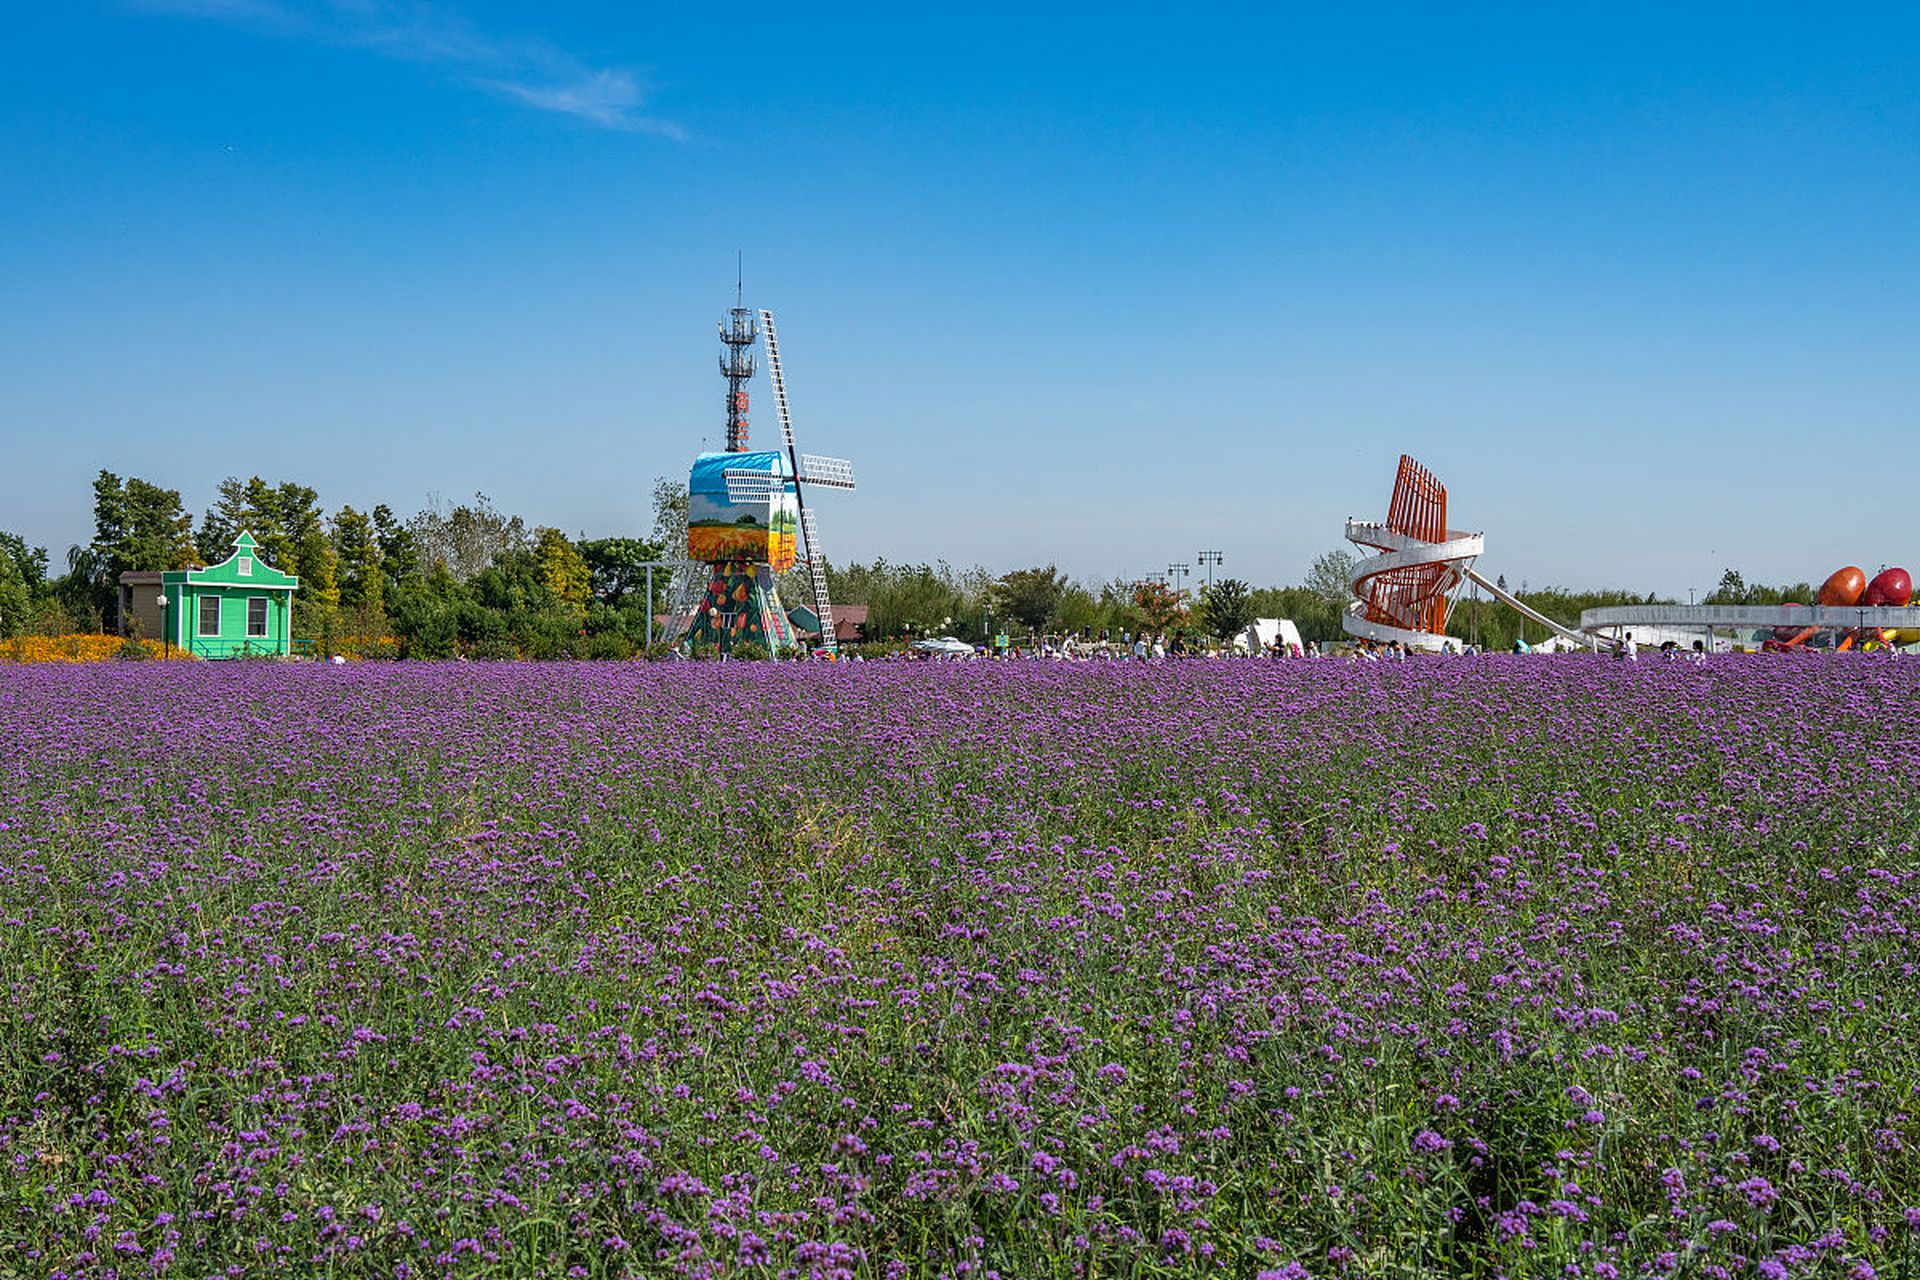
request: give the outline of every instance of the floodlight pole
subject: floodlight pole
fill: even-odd
[[[1184,563],[1176,563],[1168,565],[1168,573],[1170,580],[1173,580],[1176,592],[1181,589],[1178,584],[1178,580],[1182,579],[1190,573],[1190,566]]]
[[[1202,549],[1197,556],[1199,563],[1206,567],[1208,589],[1213,585],[1214,569],[1223,563],[1223,553],[1218,549],[1207,550]]]

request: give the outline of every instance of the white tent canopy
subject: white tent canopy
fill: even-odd
[[[1290,651],[1294,646],[1305,652],[1305,646],[1296,625],[1289,619],[1260,618],[1256,620],[1234,639],[1234,645],[1237,649],[1253,653],[1265,653],[1277,637]]]

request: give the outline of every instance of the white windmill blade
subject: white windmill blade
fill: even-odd
[[[825,558],[820,546],[816,522],[812,511],[806,510],[801,512],[801,526],[806,542],[808,569],[814,600],[814,610],[820,621],[823,648],[830,653],[837,652],[831,606],[827,586]]]
[[[788,402],[773,315],[769,309],[762,309],[760,313],[766,346],[768,369],[778,416],[785,443],[790,452],[795,448]]]
[[[814,486],[851,491],[856,488],[853,471],[853,464],[848,460],[804,453],[799,459],[798,480]]]
[[[723,470],[722,476],[725,483],[727,499],[731,503],[752,503],[764,501],[776,493],[784,491],[784,479],[769,472],[741,468]]]

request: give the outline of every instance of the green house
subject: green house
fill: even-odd
[[[242,531],[228,559],[202,569],[123,572],[120,582],[121,634],[131,634],[136,626],[142,639],[159,641],[206,658],[288,654],[290,650],[292,600],[299,578],[278,571],[259,558],[253,537]]]

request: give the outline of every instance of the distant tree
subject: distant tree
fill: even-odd
[[[293,482],[282,482],[274,491],[274,508],[278,515],[278,560],[270,555],[269,562],[282,571],[297,574],[300,579],[295,602],[309,607],[318,606],[330,609],[340,604],[337,557],[315,489]]]
[[[31,592],[38,592],[48,585],[48,556],[45,547],[30,547],[21,536],[0,530],[0,556],[12,560],[22,581]]]
[[[1224,578],[1204,589],[1200,596],[1200,614],[1207,633],[1222,640],[1227,640],[1245,630],[1255,618],[1250,586],[1245,582],[1234,578]]]
[[[33,593],[21,571],[20,564],[11,553],[0,554],[0,637],[8,638],[19,635],[26,629],[33,603]]]
[[[1056,614],[1061,630],[1068,635],[1096,632],[1102,625],[1101,602],[1090,589],[1077,583],[1068,583],[1064,588]]]
[[[435,574],[419,577],[397,587],[392,596],[390,614],[392,630],[400,638],[402,654],[412,658],[446,658],[456,654],[459,637],[457,610],[463,589],[442,570]]]
[[[483,609],[507,615],[526,615],[553,611],[559,600],[548,587],[533,551],[521,550],[501,555],[466,584],[466,597]]]
[[[297,600],[302,604],[332,605],[338,601],[338,573],[337,552],[315,489],[291,480],[272,485],[256,474],[244,481],[230,476],[217,484],[215,502],[204,512],[196,540],[200,557],[209,564],[226,559],[241,531],[252,535],[261,559],[277,570],[301,577]]]
[[[667,477],[660,477],[655,480],[652,495],[654,518],[652,540],[659,546],[666,557],[681,558],[687,554],[688,490],[685,482]]]
[[[1124,635],[1139,631],[1144,624],[1135,601],[1135,584],[1119,577],[1101,585],[1099,592],[1100,629],[1116,640]]]
[[[584,610],[592,593],[592,578],[588,564],[574,544],[559,530],[551,527],[542,527],[535,530],[533,556],[543,583],[556,600],[576,609]]]
[[[55,598],[81,629],[90,631],[102,629],[117,601],[117,592],[110,592],[102,599],[101,588],[105,575],[101,558],[90,545],[74,545],[69,547],[66,558],[67,569],[53,585]]]
[[[575,544],[589,571],[592,595],[600,602],[618,608],[643,591],[646,583],[646,562],[663,560],[662,548],[654,541],[622,537],[582,540]],[[665,573],[657,569],[654,574],[657,590],[664,590]],[[684,557],[684,544],[675,558]]]
[[[411,530],[398,520],[386,504],[378,504],[369,515],[380,554],[380,566],[385,583],[394,586],[417,578],[423,569],[417,543]]]
[[[1143,629],[1155,632],[1162,632],[1186,624],[1188,617],[1184,592],[1177,591],[1163,583],[1143,582],[1134,586],[1132,599],[1135,612]]]
[[[282,515],[280,490],[256,475],[244,481],[228,476],[217,485],[215,501],[203,515],[197,539],[200,556],[209,563],[219,562],[232,553],[234,541],[243,530],[254,538],[260,557],[275,568],[288,573],[296,572],[294,547]]]
[[[214,501],[203,515],[196,539],[199,555],[209,563],[221,562],[231,552],[234,541],[242,530],[253,531],[257,543],[261,535],[251,527],[259,522],[257,511],[250,500],[246,483],[231,475],[218,483]],[[264,483],[255,476],[254,484],[264,491]]]
[[[527,527],[521,517],[502,514],[484,493],[476,493],[474,502],[446,509],[436,497],[407,524],[424,566],[443,565],[456,580],[467,581],[506,556],[525,550],[529,542]]]
[[[1351,599],[1351,574],[1358,562],[1358,557],[1345,549],[1335,548],[1316,558],[1309,570],[1305,585],[1323,600],[1341,608]]]
[[[1031,631],[1041,630],[1056,617],[1068,583],[1052,564],[1010,572],[1000,578],[994,593],[996,607]]]
[[[922,564],[914,566],[889,566],[868,591],[869,614],[866,632],[870,638],[894,637],[909,629],[922,633],[938,629],[949,629],[961,608],[961,600],[951,581],[933,566]]]
[[[192,535],[192,521],[183,508],[178,490],[167,490],[134,476],[125,479],[102,469],[94,482],[95,536],[84,564],[91,576],[88,593],[89,612],[111,617],[117,607],[120,574],[132,570],[164,570],[194,567],[201,563]]]
[[[339,599],[342,606],[362,610],[379,610],[384,607],[385,577],[382,567],[382,553],[372,518],[349,505],[341,508],[332,519],[332,541],[338,568]]]
[[[200,562],[191,534],[191,518],[184,512],[178,491],[165,489],[134,476],[124,481],[103,469],[95,480],[95,552],[104,558],[106,571],[117,581],[119,571],[143,569],[176,569],[194,567]]]
[[[1706,599],[1705,603],[1728,605],[1749,603],[1749,589],[1742,575],[1734,568],[1728,568],[1724,571],[1717,587]]]

